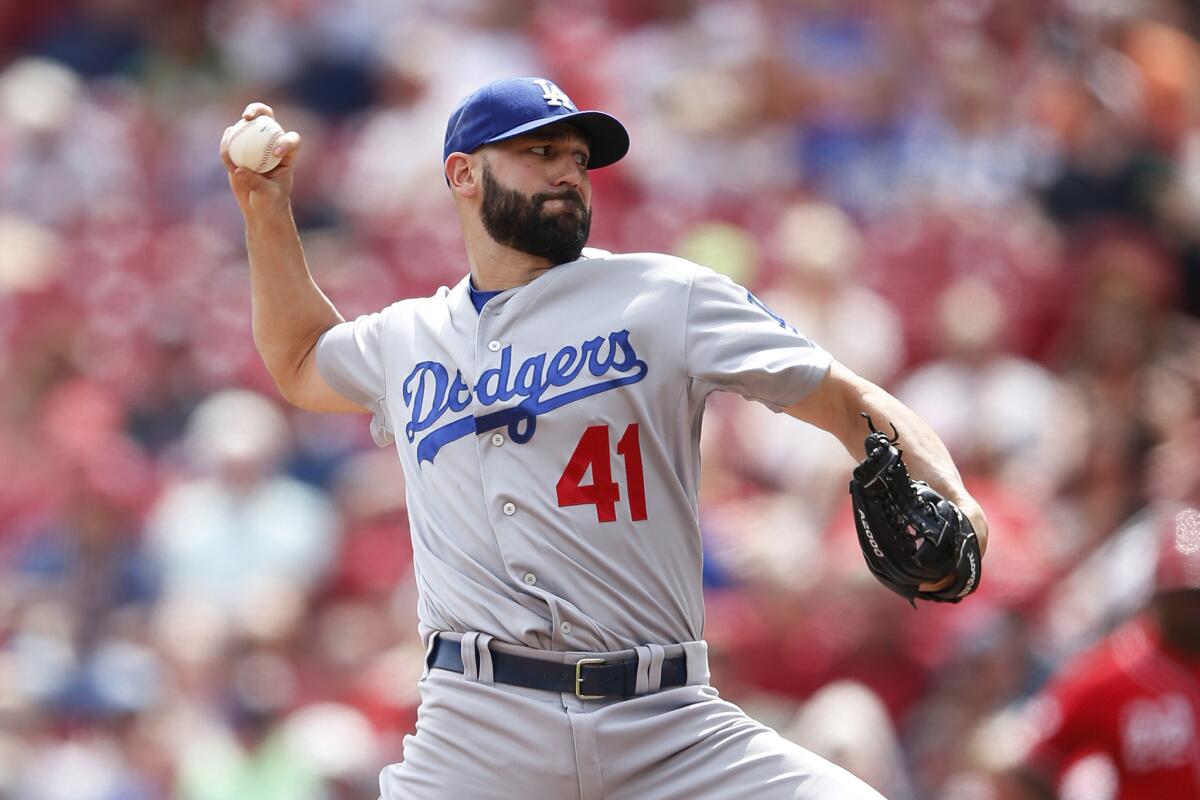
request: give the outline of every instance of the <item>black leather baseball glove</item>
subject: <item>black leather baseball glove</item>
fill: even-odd
[[[865,442],[866,457],[855,469],[849,486],[860,545],[868,566],[879,581],[915,606],[915,598],[932,601],[957,603],[978,588],[981,558],[976,534],[971,524],[957,507],[923,482],[911,480],[897,444],[899,436],[894,426],[892,439],[877,430],[869,416],[863,412],[870,430]],[[937,583],[950,575],[956,576],[954,581],[938,591],[921,591],[919,585]]]

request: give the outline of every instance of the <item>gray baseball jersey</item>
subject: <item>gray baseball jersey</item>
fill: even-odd
[[[777,410],[802,398],[820,382],[830,368],[830,356],[730,279],[690,262],[658,254],[615,254],[589,248],[579,260],[551,269],[528,284],[501,293],[476,312],[467,279],[428,298],[403,300],[381,311],[333,327],[318,342],[317,365],[326,381],[338,392],[373,411],[372,430],[377,444],[396,444],[405,471],[422,634],[485,632],[499,640],[545,650],[596,652],[699,640],[703,634],[702,555],[698,521],[699,437],[706,396],[714,390],[731,390]]]

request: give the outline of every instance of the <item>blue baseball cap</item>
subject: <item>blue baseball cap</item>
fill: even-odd
[[[579,111],[569,97],[551,81],[543,78],[524,77],[499,80],[486,85],[463,100],[449,118],[445,138],[443,162],[454,152],[471,153],[483,145],[503,141],[561,121],[569,121],[580,129],[590,146],[589,169],[596,169],[610,165],[621,159],[629,149],[629,136],[623,125],[611,115],[598,111]]]

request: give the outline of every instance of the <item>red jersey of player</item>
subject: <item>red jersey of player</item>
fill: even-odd
[[[1172,516],[1158,560],[1155,593],[1144,615],[1111,634],[1094,649],[1065,666],[1036,705],[1039,738],[1020,772],[1028,797],[1055,797],[1054,786],[1067,768],[1084,756],[1101,754],[1115,767],[1117,784],[1114,797],[1123,800],[1200,800],[1200,512],[1187,508]]]

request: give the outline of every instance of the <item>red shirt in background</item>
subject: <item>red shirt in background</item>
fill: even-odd
[[[1200,658],[1171,651],[1158,641],[1157,631],[1146,621],[1135,621],[1114,632],[1091,651],[1068,663],[1046,691],[1040,735],[1030,757],[1031,764],[1057,779],[1072,764],[1086,755],[1103,754],[1112,761],[1118,776],[1117,800],[1200,800],[1200,739],[1196,736],[1200,714]]]

